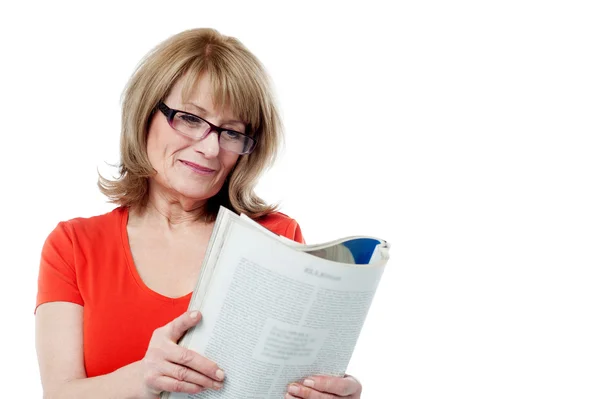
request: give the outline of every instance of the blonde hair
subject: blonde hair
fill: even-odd
[[[150,51],[135,70],[124,91],[122,100],[121,155],[118,178],[111,180],[99,175],[98,186],[112,203],[130,207],[146,207],[148,199],[148,179],[155,174],[147,155],[146,146],[149,123],[158,103],[166,98],[174,85],[179,79],[183,79],[183,98],[187,97],[204,73],[210,75],[215,106],[220,107],[227,106],[248,125],[247,132],[257,139],[257,146],[251,154],[241,156],[218,194],[208,200],[203,217],[208,221],[215,220],[220,205],[239,213],[244,213],[255,219],[276,210],[275,206],[267,204],[255,194],[254,189],[259,178],[266,169],[273,164],[283,140],[281,120],[271,91],[269,77],[259,60],[236,38],[225,36],[213,29],[193,29],[184,31],[169,38]]]

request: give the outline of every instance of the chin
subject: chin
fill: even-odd
[[[185,184],[180,184],[172,188],[178,193],[178,194],[191,200],[197,201],[206,200],[218,194],[222,186],[216,187],[203,187],[201,186],[190,189],[190,183]]]

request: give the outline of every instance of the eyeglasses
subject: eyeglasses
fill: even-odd
[[[250,154],[254,149],[257,142],[254,138],[236,131],[222,128],[215,125],[196,115],[187,112],[169,108],[166,104],[160,102],[157,107],[165,116],[170,126],[175,130],[183,135],[193,139],[200,140],[204,139],[207,135],[213,131],[217,132],[220,147],[225,150],[241,154]]]

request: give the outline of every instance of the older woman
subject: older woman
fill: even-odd
[[[100,189],[118,206],[111,212],[90,218],[78,218],[59,223],[46,240],[42,253],[36,311],[36,341],[41,378],[46,398],[155,398],[163,391],[197,393],[204,389],[219,389],[226,383],[225,374],[213,361],[177,345],[178,339],[201,318],[198,312],[186,312],[219,206],[245,213],[275,233],[302,242],[303,238],[297,222],[264,203],[253,191],[258,178],[274,158],[281,139],[280,119],[269,88],[268,79],[259,61],[237,40],[209,29],[198,29],[183,32],[168,39],[148,54],[128,83],[123,99],[120,176],[114,180],[99,178]],[[362,386],[352,377],[307,376],[303,383],[290,384],[287,398],[359,398]]]

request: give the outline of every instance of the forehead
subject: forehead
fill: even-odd
[[[182,105],[189,105],[194,104],[202,108],[211,115],[221,115],[229,119],[243,120],[240,115],[240,113],[233,110],[227,96],[220,95],[210,75],[204,73],[197,76],[193,76],[188,73],[177,80],[169,93],[168,97]]]
[[[249,132],[256,132],[262,127],[265,116],[265,92],[259,82],[249,77],[247,73],[232,70],[223,66],[210,65],[189,70],[175,82],[169,96],[176,96],[173,100],[183,103],[189,102],[193,99],[204,101],[206,106],[210,105],[212,111],[220,111],[221,114],[244,123]]]

